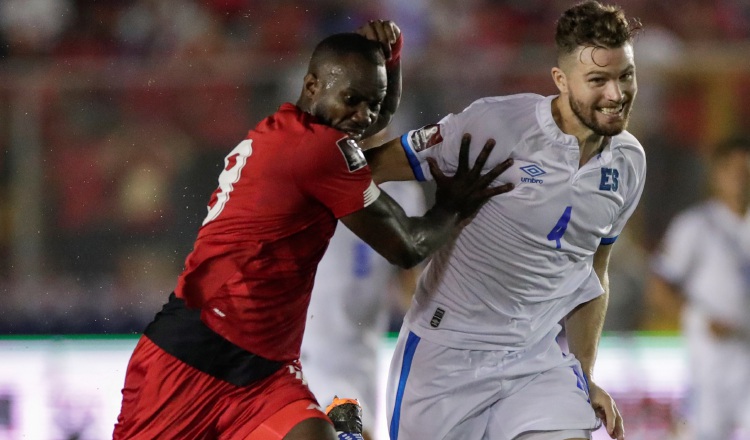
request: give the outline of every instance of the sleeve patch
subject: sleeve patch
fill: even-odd
[[[432,125],[428,125],[412,132],[410,136],[411,145],[415,152],[420,152],[436,145],[442,143],[443,139],[440,131],[440,127],[437,123]]]
[[[363,152],[354,139],[347,137],[345,137],[336,142],[338,147],[345,159],[349,172],[354,172],[363,168],[368,165]]]

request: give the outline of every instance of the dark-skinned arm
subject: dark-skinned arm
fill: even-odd
[[[402,92],[402,77],[401,72],[400,49],[396,44],[400,45],[401,30],[394,22],[387,20],[372,20],[355,31],[371,40],[381,42],[386,60],[387,87],[385,97],[382,101],[376,122],[364,132],[361,139],[366,139],[383,130],[391,121],[399,105]]]
[[[469,147],[472,137],[467,134],[462,138],[458,167],[455,176],[445,176],[432,158],[428,159],[431,172],[437,187],[435,204],[423,217],[409,217],[397,203],[384,192],[369,206],[342,218],[341,221],[353,232],[380,254],[393,264],[406,268],[413,267],[450,240],[463,224],[468,219],[491,197],[510,191],[514,185],[507,184],[496,187],[488,187],[502,172],[512,165],[512,160],[508,159],[481,176],[481,170],[495,144],[494,140],[488,140],[470,170],[468,165]]]
[[[365,156],[372,173],[373,179],[377,184],[390,181],[398,181],[415,180],[415,176],[406,156],[404,149],[401,144],[400,138],[396,138],[379,146],[368,149],[364,151]]]

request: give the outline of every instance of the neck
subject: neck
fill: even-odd
[[[579,167],[584,165],[593,157],[600,153],[605,143],[609,138],[596,134],[589,128],[582,124],[571,108],[567,101],[558,96],[552,102],[552,111],[554,120],[562,132],[576,137],[578,141],[580,156]]]
[[[727,208],[738,216],[743,217],[746,215],[748,208],[748,202],[737,197],[719,197],[719,199]]]

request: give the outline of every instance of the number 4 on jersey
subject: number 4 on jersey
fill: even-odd
[[[554,240],[556,243],[556,249],[561,249],[561,240],[566,230],[571,217],[572,206],[567,206],[562,215],[553,228],[547,236],[547,240]]]
[[[246,163],[247,159],[252,154],[252,140],[246,139],[238,144],[225,158],[225,168],[218,177],[219,187],[212,204],[208,208],[208,213],[202,224],[205,225],[216,218],[223,210],[225,205],[229,199],[231,191],[234,189],[234,184],[239,180],[242,170]]]

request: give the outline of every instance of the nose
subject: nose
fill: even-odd
[[[618,81],[610,81],[607,87],[605,97],[609,100],[615,102],[622,102],[624,94],[621,85]]]
[[[363,102],[356,106],[355,110],[352,116],[352,120],[356,123],[361,126],[368,127],[374,123],[376,115],[371,109],[367,103]]]

